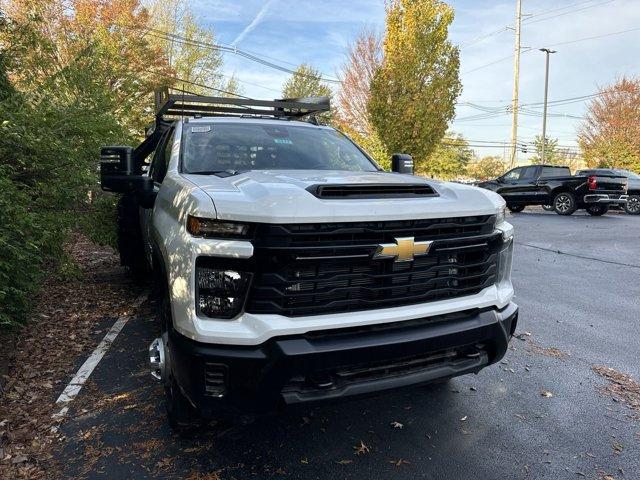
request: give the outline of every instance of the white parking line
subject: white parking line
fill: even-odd
[[[100,343],[79,369],[76,374],[56,400],[56,404],[65,405],[60,412],[53,415],[53,417],[60,417],[65,415],[68,410],[68,405],[78,394],[95,368],[108,350],[112,343],[131,317],[129,316],[121,316],[114,324]],[[133,308],[137,309],[146,299],[148,295],[144,294],[138,297],[133,303]]]

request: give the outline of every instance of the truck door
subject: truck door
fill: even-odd
[[[166,173],[173,143],[175,128],[170,128],[163,136],[153,155],[152,161],[149,170],[149,174],[154,180],[154,189],[159,190],[162,182]],[[153,212],[153,208],[140,208],[140,213],[141,229],[145,250],[149,264],[151,264],[152,249],[151,238],[151,224]]]
[[[527,166],[529,167],[517,167],[506,173],[502,178],[501,186],[498,191],[505,199],[509,203],[515,204],[528,202],[535,198],[535,188],[536,190],[535,179],[536,167]]]

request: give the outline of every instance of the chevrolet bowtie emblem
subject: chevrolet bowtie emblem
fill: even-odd
[[[423,255],[428,253],[433,241],[425,241],[415,242],[413,237],[404,237],[400,238],[396,238],[396,243],[379,244],[373,256],[373,259],[394,258],[395,262],[413,261],[414,256]]]

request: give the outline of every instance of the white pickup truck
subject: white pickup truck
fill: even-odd
[[[313,115],[329,108],[326,100],[308,99],[267,101],[161,94],[154,130],[139,147],[103,147],[101,168],[103,189],[124,194],[120,202],[119,241],[122,261],[136,276],[151,275],[155,280],[159,297],[159,336],[149,348],[152,375],[164,383],[170,424],[177,427],[224,414],[271,411],[285,404],[332,399],[443,379],[480,370],[504,357],[519,316],[510,278],[514,229],[505,220],[505,201],[498,195],[485,189],[415,177],[409,155],[393,155],[394,172],[386,172],[346,136],[330,127],[318,125]]]

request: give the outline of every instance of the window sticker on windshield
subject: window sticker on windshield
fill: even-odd
[[[293,144],[292,140],[291,140],[287,138],[274,138],[274,143],[279,144],[284,144],[291,145]]]
[[[194,133],[203,133],[208,132],[211,130],[211,126],[193,126],[191,130],[193,134]]]

